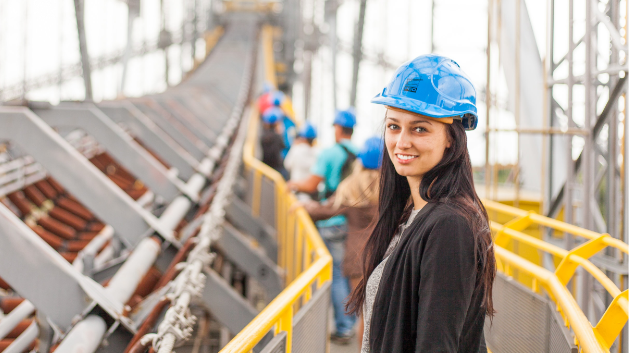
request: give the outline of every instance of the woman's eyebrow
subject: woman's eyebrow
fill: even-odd
[[[412,121],[411,124],[415,124],[426,123],[432,125],[432,123],[428,120],[415,120],[417,121]]]
[[[391,120],[395,122],[399,122],[400,121],[395,118],[391,117],[389,117],[387,115],[387,120]]]

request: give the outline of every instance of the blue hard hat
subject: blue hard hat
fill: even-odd
[[[265,81],[262,86],[262,92],[265,93],[269,92],[273,90],[273,85],[267,81]]]
[[[446,57],[432,54],[420,56],[404,64],[398,68],[389,84],[383,89],[382,93],[375,96],[371,101],[372,103],[381,104],[436,118],[452,117],[461,120],[466,130],[473,130],[477,127],[478,119],[476,104],[476,91],[470,80],[457,63]]]
[[[384,147],[384,143],[381,137],[372,137],[367,139],[363,147],[357,156],[361,161],[364,167],[368,169],[378,169],[381,165],[381,160],[383,152]]]
[[[356,125],[356,116],[355,112],[353,108],[348,108],[350,109],[337,111],[335,117],[333,124],[334,125],[339,125],[343,127],[352,128]]]
[[[285,96],[283,92],[279,91],[276,91],[271,93],[270,98],[269,98],[272,105],[279,106],[281,105],[285,98]]]
[[[298,132],[298,136],[308,139],[314,139],[317,137],[317,133],[315,128],[311,123],[307,122],[306,122]]]
[[[268,107],[270,108],[266,109],[262,115],[262,121],[268,124],[272,124],[276,123],[284,118],[284,114],[282,110],[280,108],[276,107]]]

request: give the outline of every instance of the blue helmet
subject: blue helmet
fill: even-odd
[[[269,98],[272,105],[279,106],[281,105],[285,98],[285,96],[283,92],[279,91],[276,91],[272,92]]]
[[[265,93],[269,92],[273,90],[273,86],[270,82],[266,81],[265,81],[262,86],[262,92]]]
[[[372,137],[367,139],[363,147],[357,156],[361,161],[361,162],[366,169],[378,169],[381,165],[381,160],[383,152],[384,147],[384,143],[381,137]]]
[[[432,54],[420,56],[404,64],[398,68],[389,84],[383,89],[382,93],[375,96],[371,101],[372,103],[381,104],[436,118],[452,117],[461,120],[466,130],[473,130],[477,127],[478,119],[476,104],[476,91],[470,80],[457,63],[446,57]]]
[[[352,108],[348,108],[350,109],[337,111],[335,117],[333,124],[334,125],[339,125],[343,127],[349,128],[353,128],[356,124],[356,117],[355,110]]]
[[[306,122],[298,132],[298,136],[308,139],[314,139],[317,137],[317,133],[315,128],[311,123],[307,122]]]
[[[276,123],[281,120],[284,119],[284,114],[282,110],[280,108],[276,107],[271,107],[267,109],[266,109],[262,115],[262,121],[268,124],[272,124]]]

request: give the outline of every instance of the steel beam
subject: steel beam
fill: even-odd
[[[207,152],[208,148],[205,144],[199,145],[193,142],[190,136],[185,133],[185,129],[178,128],[172,124],[172,121],[170,121],[154,110],[155,104],[151,105],[150,101],[141,100],[132,102],[134,106],[147,116],[173,139],[187,151],[198,160],[202,160]]]
[[[30,155],[78,199],[107,224],[111,225],[128,247],[133,247],[142,239],[153,230],[168,241],[175,242],[171,231],[162,227],[157,218],[149,212],[141,207],[109,179],[49,126],[31,111],[22,107],[0,107],[0,139],[10,140],[16,143],[22,151]]]
[[[230,223],[244,231],[255,238],[265,250],[267,257],[274,260],[277,259],[277,244],[275,238],[275,231],[271,228],[252,216],[251,210],[248,205],[241,200],[233,196],[230,203],[225,209],[226,215]]]
[[[0,206],[0,276],[10,284],[18,293],[29,301],[52,322],[62,328],[70,327],[75,316],[81,314],[90,304],[90,297],[97,301],[105,310],[113,315],[122,312],[122,304],[108,300],[105,293],[100,285],[80,273],[9,210],[5,206]]]
[[[357,22],[355,29],[354,41],[353,46],[353,62],[352,77],[350,97],[350,106],[355,106],[356,104],[357,87],[360,62],[361,62],[363,54],[362,49],[362,41],[364,29],[365,16],[366,12],[366,6],[367,0],[360,0],[358,21]]]
[[[207,277],[207,281],[201,298],[204,304],[218,321],[229,329],[232,334],[238,333],[248,324],[253,320],[258,313],[258,311],[224,279],[212,269],[206,269],[205,273]]]
[[[194,174],[199,162],[158,126],[138,109],[129,102],[106,102],[98,104],[99,109],[114,121],[127,127],[140,141],[166,161],[171,167],[176,169],[181,179],[186,180]]]
[[[266,290],[269,297],[273,298],[283,290],[283,271],[270,259],[262,252],[260,248],[254,247],[249,239],[235,228],[226,222],[223,226],[223,235],[214,244],[223,251],[224,255],[250,276],[260,282]]]
[[[85,92],[85,100],[91,101],[93,98],[92,92],[91,71],[89,54],[87,46],[87,42],[84,19],[84,0],[74,0],[76,19],[81,59],[82,75],[84,80]]]
[[[156,103],[158,104],[166,111],[179,121],[200,140],[210,147],[212,145],[218,134],[212,130],[198,119],[195,115],[191,113],[188,109],[171,98],[166,98],[164,99],[155,99]]]
[[[69,107],[65,106],[55,107],[51,109],[37,109],[33,110],[40,118],[53,127],[62,127],[79,128],[95,138],[120,164],[131,172],[136,177],[143,182],[154,192],[162,197],[167,204],[182,193],[194,199],[198,196],[188,190],[183,182],[173,175],[155,158],[130,137],[127,133],[93,105],[88,103],[87,105]]]

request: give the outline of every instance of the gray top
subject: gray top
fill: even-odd
[[[399,242],[401,235],[412,222],[421,209],[417,209],[412,211],[407,222],[399,226],[398,230],[392,239],[380,264],[374,269],[367,282],[366,286],[365,301],[363,307],[364,330],[361,351],[361,353],[370,353],[369,340],[369,333],[371,317],[374,303],[383,271],[389,256],[393,251]]]

